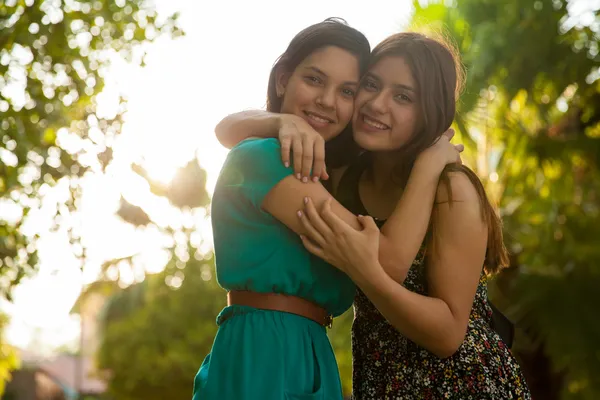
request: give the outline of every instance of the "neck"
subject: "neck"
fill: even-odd
[[[391,153],[378,153],[373,156],[371,167],[369,172],[367,175],[368,180],[374,191],[384,196],[397,195],[401,192],[401,188],[393,179],[394,168],[397,163],[397,154]]]

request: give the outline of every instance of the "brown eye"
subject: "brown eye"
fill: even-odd
[[[350,97],[354,97],[355,95],[355,91],[351,89],[342,89],[342,94],[345,96]]]
[[[320,84],[321,83],[321,79],[315,76],[306,76],[305,79],[307,81],[310,83],[316,84]]]
[[[404,94],[400,94],[396,96],[396,99],[403,102],[412,102],[411,98]]]

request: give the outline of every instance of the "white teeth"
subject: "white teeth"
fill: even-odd
[[[363,121],[368,125],[374,127],[378,129],[384,130],[389,128],[388,126],[372,119],[364,115],[363,117]]]
[[[307,116],[312,119],[316,121],[316,122],[325,123],[329,123],[330,121],[326,119],[320,117],[310,113],[307,113]]]

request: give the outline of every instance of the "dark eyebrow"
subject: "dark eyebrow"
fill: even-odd
[[[306,67],[306,69],[311,70],[325,77],[328,77],[328,75],[320,69],[314,66],[308,66],[310,67]],[[342,85],[349,85],[358,86],[358,81],[347,81],[342,83],[344,84]]]
[[[416,93],[416,90],[412,87],[408,85],[402,84],[394,84],[393,87],[397,89],[401,89],[409,91]],[[364,77],[368,77],[373,79],[379,82],[379,84],[382,80],[375,74],[371,72],[367,72]]]

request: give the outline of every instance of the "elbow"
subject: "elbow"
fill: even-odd
[[[228,143],[227,138],[226,131],[227,133],[227,124],[225,120],[221,120],[215,127],[214,129],[215,135],[220,144],[224,146],[229,148],[230,143]]]
[[[396,282],[402,285],[407,276],[408,271],[410,267],[410,263],[407,267],[400,257],[381,257],[384,258],[380,262],[382,266],[388,275]]]
[[[459,336],[455,335],[446,335],[445,338],[438,340],[435,346],[429,350],[440,359],[444,359],[452,357],[460,348],[464,340],[466,332]]]

